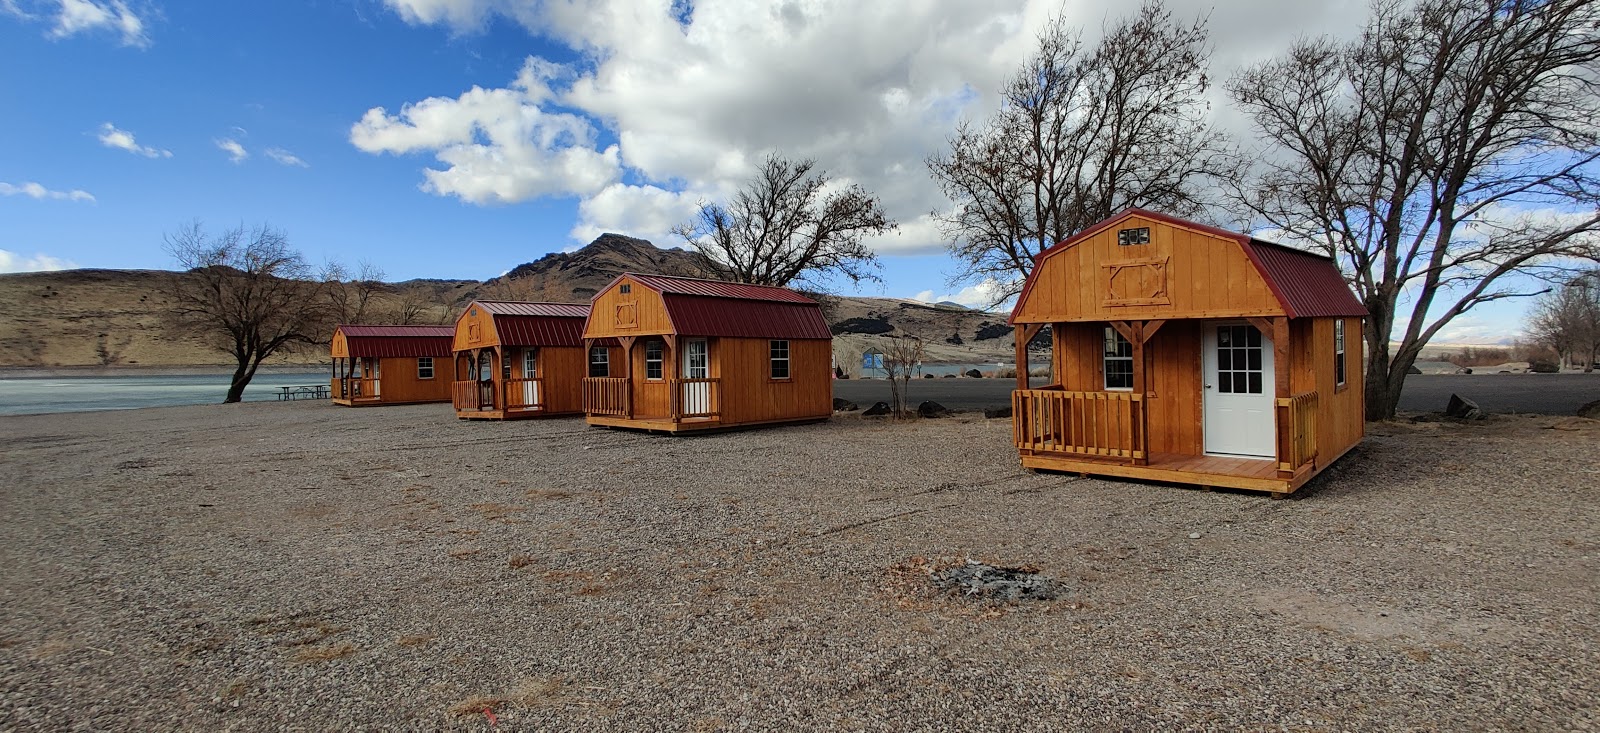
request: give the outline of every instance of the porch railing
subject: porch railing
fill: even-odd
[[[1013,415],[1014,441],[1018,448],[1035,452],[1140,459],[1146,458],[1146,439],[1141,426],[1144,395],[1130,392],[1072,391],[1046,388],[1013,391]]]
[[[538,410],[544,407],[543,379],[537,378],[531,379],[515,379],[505,380],[506,410]]]
[[[675,418],[700,418],[720,416],[720,378],[681,378],[671,380],[671,398],[670,411]]]
[[[330,392],[331,396],[336,399],[377,399],[380,395],[380,385],[378,379],[351,377],[347,378],[337,377],[331,379]]]
[[[1315,390],[1276,400],[1279,452],[1279,471],[1294,472],[1304,465],[1313,462],[1317,456],[1317,415],[1319,396]]]
[[[583,383],[584,407],[586,414],[625,417],[630,414],[631,400],[631,392],[628,378],[612,377],[603,378],[595,377],[587,377]]]
[[[452,382],[452,400],[454,408],[458,410],[494,410],[497,403],[495,391],[495,385],[493,381],[482,381],[469,380]]]

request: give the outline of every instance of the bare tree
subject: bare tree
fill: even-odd
[[[908,414],[909,384],[921,367],[925,354],[923,342],[915,336],[894,336],[887,339],[887,346],[883,351],[883,365],[891,392],[891,410],[894,416],[899,417]]]
[[[1055,18],[1040,35],[1036,52],[1003,88],[1001,109],[985,124],[963,123],[949,141],[950,151],[927,160],[932,176],[955,207],[948,213],[936,212],[961,267],[954,282],[995,282],[995,305],[1015,296],[1032,268],[1034,257],[1050,246],[1129,206],[1151,207],[1177,215],[1197,215],[1208,178],[1230,166],[1224,138],[1206,122],[1208,35],[1203,18],[1187,24],[1177,22],[1160,2],[1146,2],[1135,15],[1107,29],[1100,43],[1086,48],[1078,31]]]
[[[824,171],[815,171],[814,160],[790,161],[773,154],[766,158],[755,178],[748,182],[726,206],[714,203],[702,203],[696,219],[673,230],[715,265],[727,279],[743,283],[782,286],[831,274],[842,276],[853,282],[878,279],[873,271],[878,265],[875,254],[862,242],[865,237],[894,230],[898,225],[883,214],[878,199],[857,184],[839,186]]]
[[[1232,98],[1249,114],[1267,147],[1257,155],[1259,174],[1236,192],[1238,203],[1292,240],[1308,244],[1339,259],[1372,317],[1365,335],[1367,418],[1393,417],[1408,370],[1430,340],[1457,317],[1486,302],[1537,294],[1545,284],[1567,280],[1579,259],[1597,257],[1594,234],[1600,226],[1600,182],[1595,175],[1600,145],[1600,6],[1589,0],[1423,0],[1411,6],[1387,0],[1376,5],[1363,35],[1347,43],[1318,38],[1300,42],[1283,57],[1246,69],[1228,85]]]
[[[209,340],[215,348],[234,357],[237,364],[224,403],[236,403],[264,360],[288,348],[320,342],[329,326],[325,284],[312,279],[312,271],[301,254],[291,248],[283,231],[264,225],[248,230],[241,226],[211,236],[197,220],[164,237],[166,250],[186,272],[175,273],[168,282],[175,317],[183,327]]]
[[[366,323],[371,316],[374,297],[388,289],[383,281],[385,274],[382,269],[368,261],[362,260],[353,274],[339,261],[330,261],[325,265],[320,278],[330,285],[325,290],[329,302],[331,316],[338,324],[355,324]]]
[[[1539,342],[1553,349],[1558,359],[1570,367],[1580,366],[1586,372],[1592,372],[1596,362],[1600,360],[1600,270],[1593,270],[1584,274],[1540,297],[1534,306],[1529,325],[1529,335]]]

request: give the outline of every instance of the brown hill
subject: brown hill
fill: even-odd
[[[52,272],[0,275],[0,367],[105,366],[186,366],[224,364],[228,358],[191,335],[174,332],[165,313],[169,303],[162,283],[176,274],[164,271],[83,269]],[[464,304],[475,297],[583,303],[618,274],[631,271],[705,278],[713,271],[698,253],[679,249],[661,249],[644,240],[607,233],[576,252],[550,254],[488,281],[422,279],[383,284],[375,288],[361,321],[449,323]],[[986,363],[1011,362],[1012,340],[1004,315],[898,299],[820,296],[836,336],[835,351],[841,365],[859,364],[859,353],[890,336],[913,335],[925,340],[929,361]],[[313,364],[328,358],[325,349],[283,355],[277,364]]]

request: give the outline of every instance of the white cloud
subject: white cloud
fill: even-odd
[[[50,0],[46,2],[6,0],[0,3],[0,9],[25,20],[50,22],[52,26],[46,36],[56,39],[63,39],[83,33],[108,31],[120,35],[123,45],[143,48],[150,45],[145,21],[122,0]]]
[[[684,246],[684,242],[676,235],[671,233],[672,228],[690,220],[696,213],[701,197],[692,193],[673,192],[654,186],[638,186],[616,183],[585,199],[579,205],[579,221],[570,234],[576,241],[587,242],[606,232],[622,233],[646,239],[661,247]]]
[[[0,249],[0,273],[14,273],[73,269],[79,266],[76,263],[41,253],[37,253],[30,257],[8,250]]]
[[[264,150],[264,154],[271,159],[283,165],[296,167],[309,168],[309,164],[294,154],[282,148],[268,148]]]
[[[172,158],[172,151],[139,145],[136,141],[133,133],[119,129],[109,122],[102,124],[98,138],[103,145],[124,150],[139,155],[150,158]]]
[[[48,199],[93,202],[97,201],[93,195],[83,190],[75,189],[68,191],[61,191],[51,190],[36,182],[25,182],[20,185],[16,185],[0,181],[0,194],[5,196],[22,195],[41,200]]]
[[[764,5],[735,0],[514,0],[383,0],[409,24],[443,26],[455,34],[478,32],[497,16],[578,52],[582,59],[565,69],[535,58],[508,88],[474,88],[457,98],[428,98],[405,106],[397,116],[375,107],[352,128],[351,142],[367,152],[431,152],[446,166],[425,171],[424,190],[479,203],[510,203],[550,195],[578,195],[582,200],[574,237],[618,223],[617,200],[654,207],[637,224],[653,227],[667,200],[649,188],[680,196],[723,196],[749,177],[766,153],[815,158],[830,174],[859,183],[879,197],[889,215],[902,223],[902,232],[871,241],[880,252],[903,254],[934,252],[944,244],[927,213],[948,207],[922,162],[942,147],[960,119],[981,119],[997,108],[997,89],[1033,48],[1035,35],[1053,13],[1065,12],[1091,42],[1105,23],[1133,12],[1134,7],[1105,0],[1060,5],[1059,0],[877,0],[802,0]],[[1366,0],[1334,0],[1311,8],[1269,0],[1243,0],[1213,9],[1210,0],[1169,0],[1179,19],[1207,15],[1215,44],[1212,78],[1225,78],[1233,66],[1275,55],[1309,28],[1344,34],[1361,24]]]
[[[231,162],[236,164],[240,163],[249,157],[249,152],[238,142],[231,138],[221,138],[214,140],[214,144],[221,150],[228,153]]]
[[[508,88],[490,89],[475,87],[456,98],[432,97],[405,106],[393,116],[382,107],[371,108],[351,129],[350,140],[357,148],[372,154],[430,152],[446,167],[425,169],[423,189],[441,195],[452,195],[476,204],[512,203],[550,195],[594,195],[621,177],[618,147],[597,148],[597,129],[582,115],[546,109],[556,95],[550,84],[565,72],[558,66],[530,56],[515,81]]]
[[[988,279],[974,285],[965,287],[954,293],[939,295],[933,290],[925,290],[914,295],[912,299],[930,303],[953,302],[970,308],[989,309],[1003,289],[995,279]]]

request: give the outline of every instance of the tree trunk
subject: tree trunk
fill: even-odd
[[[259,365],[259,360],[252,357],[247,357],[240,361],[233,375],[228,392],[224,400],[224,404],[228,404],[241,402],[243,393],[255,374]]]

